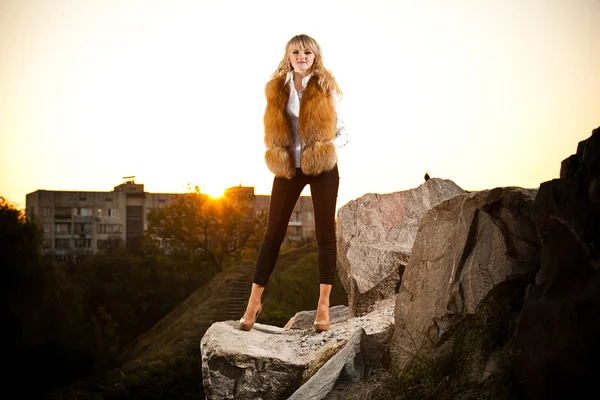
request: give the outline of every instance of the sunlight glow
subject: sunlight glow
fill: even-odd
[[[222,197],[226,188],[216,186],[206,185],[200,185],[200,193],[206,194],[212,198],[214,199],[218,199]]]
[[[325,24],[322,17],[281,18],[298,14],[297,4],[268,0],[248,2],[129,0],[123,2],[56,0],[7,0],[0,3],[0,195],[24,206],[25,194],[38,190],[110,190],[131,170],[150,192],[185,192],[185,182],[193,182],[209,195],[219,197],[225,188],[240,184],[256,187],[255,194],[270,194],[273,177],[265,167],[262,119],[265,105],[264,86],[280,60],[286,41],[295,34],[306,33],[317,39],[323,48],[326,67],[334,73],[344,94],[340,104],[351,142],[339,152],[340,180],[338,207],[369,192],[383,193],[412,188],[423,183],[423,174],[450,179],[469,191],[504,186],[538,187],[541,182],[558,177],[561,161],[575,152],[579,141],[587,138],[600,122],[600,0],[526,0],[436,0],[304,1],[301,14],[317,9],[320,16],[336,16]]]

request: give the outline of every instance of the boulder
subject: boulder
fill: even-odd
[[[393,325],[393,303],[360,318],[353,318],[331,325],[330,330],[317,334],[311,329],[302,330],[279,328],[257,323],[250,332],[240,331],[235,321],[216,322],[206,332],[201,341],[203,385],[208,399],[276,399],[287,398],[306,384],[310,384],[299,392],[318,399],[324,393],[323,388],[329,391],[337,379],[358,379],[364,372],[365,368],[376,364],[383,355],[391,337]],[[360,352],[357,346],[357,333],[360,340]],[[307,382],[321,370],[312,382]],[[370,353],[363,357],[365,350]],[[329,360],[331,363],[324,367]]]
[[[338,274],[347,294],[351,316],[363,315],[373,310],[375,302],[394,295],[402,278],[403,271],[408,262],[421,215],[427,210],[443,201],[466,192],[451,181],[433,177],[415,189],[386,194],[367,194],[342,206],[338,212],[337,236],[338,260]]]
[[[600,256],[600,128],[596,128],[587,140],[580,142],[575,154],[563,161],[559,178],[543,183],[540,187],[534,206],[534,219],[541,238],[541,265],[534,284],[529,289],[519,320],[514,347],[515,358],[515,376],[520,397],[530,399],[587,398],[590,391],[596,391],[596,385],[600,375],[597,365],[600,354]]]
[[[453,316],[473,314],[481,301],[492,289],[506,281],[528,276],[531,282],[539,266],[539,244],[536,230],[531,214],[536,191],[514,187],[504,187],[457,196],[434,207],[422,216],[409,263],[406,267],[399,292],[396,298],[395,317],[395,332],[392,341],[392,361],[399,368],[404,368],[413,357],[428,351],[437,344],[450,327]]]

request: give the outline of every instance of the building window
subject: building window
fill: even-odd
[[[302,214],[298,211],[296,211],[294,212],[295,216],[295,221],[301,221],[300,214]]]
[[[55,239],[55,249],[66,249],[70,248],[70,239]]]
[[[74,247],[77,248],[91,248],[91,239],[75,239],[74,242]]]
[[[105,201],[108,202],[112,202],[112,198],[105,198]]]
[[[51,208],[49,207],[43,207],[42,212],[42,216],[47,217],[51,216]]]
[[[73,225],[75,234],[90,234],[92,230],[92,224],[91,224],[78,223]]]
[[[106,234],[121,234],[123,231],[123,225],[119,224],[98,224],[97,227],[97,233]]]
[[[98,209],[97,210],[97,217],[102,217],[102,209],[100,208]]]
[[[69,256],[68,254],[55,254],[55,261],[60,263],[61,262],[68,262],[70,257]]]
[[[110,217],[116,217],[116,211],[118,210],[109,208],[107,211],[107,216]]]
[[[92,209],[90,208],[83,208],[79,207],[81,208],[75,208],[74,210],[74,214],[78,216],[91,216],[92,214]]]
[[[79,200],[82,201],[86,201],[86,197],[84,196],[80,196]]]
[[[43,232],[46,233],[50,233],[50,224],[43,224]]]
[[[63,218],[61,219],[70,218],[71,216],[71,207],[59,206],[55,208],[55,218]]]
[[[51,249],[52,247],[52,240],[50,239],[43,239],[42,242],[42,248],[45,249]]]
[[[121,246],[121,242],[119,238],[112,238],[108,239],[98,239],[97,242],[97,249],[100,250],[112,249],[117,248]]]
[[[313,215],[312,211],[307,211],[307,220],[313,220]]]
[[[69,234],[70,232],[70,224],[66,223],[59,223],[55,224],[55,233],[58,234]]]
[[[30,210],[29,211],[31,216],[35,215],[34,214],[34,206],[30,206]]]

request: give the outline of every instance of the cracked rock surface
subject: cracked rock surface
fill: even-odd
[[[247,332],[239,330],[237,321],[217,322],[210,327],[202,338],[201,345],[203,376],[203,383],[208,399],[280,399],[289,397],[319,371],[322,366],[345,347],[359,331],[360,347],[371,355],[365,360],[367,364],[375,362],[374,354],[382,356],[391,336],[393,325],[393,302],[379,304],[379,308],[367,315],[357,318],[351,318],[331,325],[329,331],[316,333],[311,329],[285,329],[257,323],[251,331]],[[340,371],[330,369],[328,381],[335,378]],[[349,350],[347,354],[356,354]]]
[[[532,216],[532,211],[536,190],[513,187],[503,187],[458,196],[443,202],[425,213],[421,219],[410,261],[405,270],[399,292],[396,298],[395,317],[396,327],[392,343],[394,363],[401,368],[427,346],[435,345],[448,328],[448,320],[455,314],[473,314],[478,304],[496,285],[508,280],[535,274],[539,267],[540,247],[536,229]]]
[[[338,272],[349,299],[350,315],[363,315],[374,309],[375,302],[394,295],[401,280],[403,271],[408,262],[421,217],[424,212],[443,201],[466,192],[452,181],[436,178],[432,178],[416,188],[387,194],[367,194],[342,206],[338,212],[337,236],[338,260]]]

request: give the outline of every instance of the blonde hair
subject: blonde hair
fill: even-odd
[[[278,78],[293,70],[293,66],[289,60],[290,52],[292,48],[305,49],[312,51],[315,57],[312,69],[312,73],[318,80],[318,85],[328,93],[335,93],[341,97],[342,93],[333,75],[324,66],[321,48],[317,41],[311,37],[305,34],[301,34],[293,37],[287,43],[283,57],[276,70],[271,77],[273,79]]]

